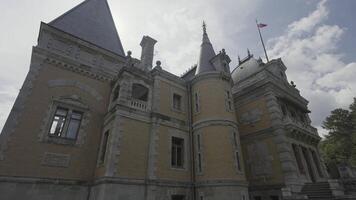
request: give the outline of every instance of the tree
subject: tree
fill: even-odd
[[[321,153],[327,165],[333,164],[337,164],[346,163],[351,165],[356,166],[356,98],[354,98],[354,102],[349,106],[349,110],[339,108],[332,111],[330,115],[325,120],[322,127],[328,130],[328,135],[326,135],[324,140],[321,142],[320,147]]]

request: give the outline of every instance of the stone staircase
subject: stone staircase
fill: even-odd
[[[316,183],[306,183],[302,189],[302,193],[307,196],[308,196],[308,199],[313,200],[334,200],[332,191],[328,182],[318,182]]]

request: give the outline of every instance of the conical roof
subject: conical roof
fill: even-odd
[[[122,56],[126,56],[125,55],[120,39],[115,26],[111,13],[107,0],[86,0],[80,4],[62,15],[48,24],[50,25],[75,36],[86,41],[117,54]]]
[[[216,55],[215,53],[212,45],[209,39],[206,30],[206,26],[204,22],[203,25],[203,37],[200,52],[199,59],[195,75],[205,72],[210,71],[215,71],[215,69],[211,62],[209,61]]]

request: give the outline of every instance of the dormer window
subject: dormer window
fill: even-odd
[[[142,101],[148,102],[146,101],[148,101],[148,97],[149,89],[144,86],[140,84],[133,84],[132,89],[132,98]]]

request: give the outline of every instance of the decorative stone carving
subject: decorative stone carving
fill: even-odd
[[[252,124],[257,122],[261,120],[262,112],[260,109],[256,108],[252,110],[246,112],[241,115],[240,120],[241,123],[246,125],[247,124]]]
[[[56,167],[69,167],[70,161],[70,155],[68,154],[61,154],[57,153],[45,152],[43,157],[42,162],[41,164],[45,166]]]
[[[94,97],[97,101],[101,101],[103,99],[102,95],[93,88],[90,87],[78,81],[72,80],[56,79],[58,80],[52,80],[48,81],[48,86],[51,87],[76,87],[88,93]]]

